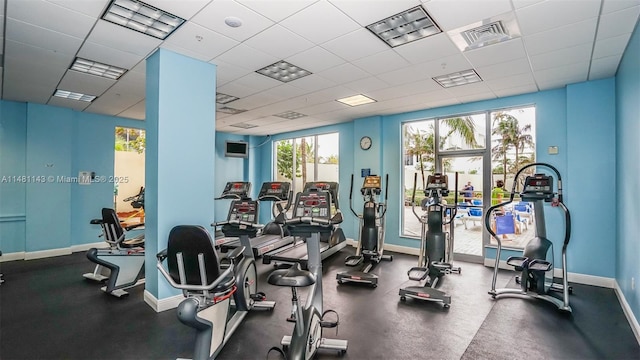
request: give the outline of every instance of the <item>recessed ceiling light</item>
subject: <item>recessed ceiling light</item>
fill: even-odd
[[[236,127],[246,129],[254,128],[258,126],[256,125],[245,123],[236,123],[229,126]]]
[[[258,73],[272,78],[284,82],[289,82],[303,77],[311,74],[312,73],[297,66],[291,64],[283,60],[282,60],[275,63],[265,67],[256,71]]]
[[[186,21],[177,16],[156,8],[137,0],[113,0],[103,15],[102,19],[154,37],[160,39],[164,39]]]
[[[216,103],[223,104],[225,104],[239,99],[240,98],[230,95],[229,95],[222,93],[216,93]]]
[[[472,83],[481,82],[482,80],[474,69],[466,70],[445,75],[435,77],[432,79],[439,83],[442,87],[446,88],[458,86]]]
[[[395,47],[442,32],[442,31],[423,8],[420,5],[382,20],[376,22],[367,26],[368,29],[391,47]]]
[[[241,113],[246,111],[248,110],[234,109],[236,108],[226,107],[221,107],[216,109],[217,112],[220,112],[233,115]]]
[[[72,70],[89,74],[116,80],[122,76],[127,70],[122,68],[93,61],[77,57],[74,62],[70,68]]]
[[[359,94],[354,96],[338,99],[337,100],[337,101],[345,104],[351,106],[356,106],[375,102],[377,101],[373,99],[363,95]]]
[[[54,94],[53,96],[67,99],[80,101],[91,102],[97,97],[93,95],[86,95],[81,93],[77,93],[63,90],[57,89]]]
[[[307,116],[307,115],[293,111],[287,111],[282,113],[274,115],[275,116],[291,120],[301,118]]]

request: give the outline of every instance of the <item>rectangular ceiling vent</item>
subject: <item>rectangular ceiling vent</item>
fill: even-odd
[[[257,127],[257,125],[250,124],[246,123],[238,123],[230,125],[231,127],[235,127],[244,129],[248,129]]]
[[[511,37],[503,25],[501,21],[495,22],[471,29],[462,32],[462,36],[467,43],[469,49],[473,49],[505,41],[511,39]]]
[[[248,110],[237,109],[229,107],[223,106],[225,107],[220,107],[215,110],[218,112],[219,112],[233,115],[241,113],[246,111]]]

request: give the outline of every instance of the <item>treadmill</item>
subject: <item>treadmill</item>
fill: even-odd
[[[279,264],[290,264],[299,263],[302,269],[308,269],[308,256],[306,243],[306,239],[300,241],[295,241],[289,245],[263,254],[262,257],[264,264],[276,263],[276,267]],[[346,245],[346,239],[342,229],[336,225],[331,233],[322,234],[320,241],[321,259],[323,260],[343,249]],[[337,182],[307,182],[304,187],[304,193],[313,189],[330,192],[332,204],[335,208],[336,212],[340,211],[338,200],[338,188],[339,186]]]
[[[294,237],[288,235],[285,231],[283,226],[274,222],[270,222],[263,227],[261,234],[250,239],[251,246],[255,259],[268,252],[281,248],[294,242]],[[266,182],[262,184],[257,200],[261,202],[266,201],[273,201],[272,212],[274,219],[280,213],[286,212],[291,204],[291,184],[288,182]],[[220,252],[227,252],[241,246],[239,239],[233,239],[219,243]],[[287,204],[284,209],[281,204],[286,201]]]
[[[220,197],[215,198],[214,200],[226,199],[239,200],[245,199],[249,198],[249,194],[251,187],[251,182],[227,182]],[[225,236],[224,231],[220,232],[214,224],[216,223],[210,225],[214,227],[215,235],[214,245],[218,248],[223,244],[227,242],[235,241],[239,241],[239,237],[235,236]],[[248,236],[254,236],[257,234],[253,234]],[[233,207],[233,203],[232,201],[231,207]]]

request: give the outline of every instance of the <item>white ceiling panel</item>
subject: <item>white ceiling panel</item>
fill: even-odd
[[[79,38],[84,38],[96,22],[95,18],[57,5],[50,2],[39,0],[31,0],[27,1],[8,1],[6,17],[28,23]]]
[[[310,72],[315,73],[325,70],[338,65],[344,64],[345,60],[339,57],[319,46],[315,46],[307,50],[301,52],[285,59],[285,60]]]
[[[394,51],[390,49],[384,51],[359,59],[353,62],[353,64],[370,74],[376,74],[383,73],[403,68],[411,64]]]
[[[385,0],[365,1],[343,0],[330,0],[328,1],[337,7],[350,17],[363,26],[366,26],[409,9],[421,4],[419,0]]]
[[[9,18],[6,23],[7,27],[6,39],[45,49],[55,50],[55,51],[71,55],[75,55],[83,41],[83,38],[74,37],[63,33],[53,31]]]
[[[280,60],[301,52],[314,46],[314,44],[300,36],[279,25],[274,25],[251,38],[245,41],[246,44],[265,53],[276,57]]]
[[[555,0],[548,0],[533,5],[516,10],[519,25],[523,35],[529,35],[563,26],[569,24],[598,17],[600,9],[601,0],[583,0],[577,1]]]
[[[116,83],[116,80],[108,79],[103,77],[82,73],[72,70],[67,70],[58,87],[66,90],[85,94],[99,96]]]
[[[241,42],[246,40],[272,26],[274,22],[250,9],[234,1],[213,1],[206,6],[196,15],[191,20],[191,21],[204,27],[210,29],[237,41]],[[234,17],[242,20],[242,26],[236,27],[230,27],[225,22],[226,17]]]
[[[53,106],[64,107],[79,111],[82,111],[91,105],[91,102],[73,100],[57,97],[52,96],[47,104]]]
[[[99,19],[110,0],[0,0],[0,15],[7,10],[6,17],[0,16],[0,41],[5,62],[0,81],[2,99],[53,104],[82,111],[144,119],[146,57],[161,47],[217,66],[216,91],[240,98],[227,106],[249,109],[237,116],[216,112],[216,129],[240,134],[267,134],[342,122],[361,117],[395,113],[514,95],[562,87],[575,82],[614,76],[640,14],[640,3],[636,0],[230,0],[146,0],[150,4],[187,20],[179,29],[164,41]],[[367,30],[366,26],[421,4],[446,32],[403,45],[391,48]],[[503,18],[509,14],[516,17],[522,33],[521,38],[464,52],[458,49],[446,31]],[[71,72],[67,69],[75,56],[130,69],[118,82]],[[255,71],[283,59],[313,73],[287,84],[259,75]],[[484,81],[445,90],[431,77],[474,68]],[[100,96],[85,109],[86,104],[69,100],[49,100],[57,85]],[[338,103],[336,99],[361,93],[373,97],[378,102],[363,106],[351,107]],[[272,116],[290,109],[310,115],[296,121],[284,121]],[[229,125],[255,122],[261,124],[257,129],[243,129]],[[243,24],[239,27],[229,27],[223,20],[236,16]]]
[[[597,26],[597,19],[591,19],[589,20],[567,25],[550,31],[541,32],[524,37],[524,41],[529,56],[535,55],[550,51],[557,50],[586,43],[593,43]]]
[[[272,64],[277,61],[282,60],[246,45],[243,43],[215,58],[212,62],[216,63],[217,60],[253,71],[255,71],[259,69]]]
[[[280,24],[290,30],[316,44],[320,44],[361,28],[360,25],[347,16],[330,3],[322,1],[314,4],[304,9],[284,20]]]
[[[606,14],[601,16],[598,29],[597,39],[603,39],[620,35],[627,33],[631,33],[634,29],[636,23],[637,23],[640,12],[640,5],[628,8],[615,12]]]
[[[239,42],[196,24],[192,23],[188,23],[181,26],[175,33],[168,37],[164,44],[171,44],[187,50],[202,54],[208,61],[218,56],[239,44]]]
[[[275,22],[279,22],[284,19],[296,13],[318,1],[319,0],[298,0],[294,1],[288,0],[236,0],[237,2],[270,19]]]
[[[424,6],[435,22],[440,26],[443,31],[447,31],[489,18],[498,14],[509,12],[512,10],[510,0],[485,0],[481,1],[475,0],[459,0],[455,1],[447,0],[433,0],[425,2]]]

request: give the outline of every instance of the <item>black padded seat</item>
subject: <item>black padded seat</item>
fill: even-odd
[[[169,274],[176,283],[181,283],[178,269],[177,254],[182,253],[184,264],[184,268],[186,281],[186,285],[204,285],[200,275],[200,269],[198,259],[198,254],[203,254],[204,258],[206,281],[207,285],[213,283],[221,274],[218,256],[214,248],[214,244],[207,230],[201,226],[193,225],[180,225],[173,228],[169,235],[167,249],[167,266]],[[233,286],[233,276],[230,281],[226,279],[218,286],[216,291],[224,291],[223,284],[227,287]]]
[[[133,239],[125,239],[124,234],[124,229],[121,224],[114,209],[108,208],[103,208],[102,211],[102,223],[101,223],[104,228],[105,234],[109,240],[114,241],[121,239],[119,246],[125,248],[144,247],[144,234],[142,237],[141,241],[129,241]],[[92,220],[91,223],[93,224],[95,220]]]
[[[268,278],[268,283],[272,285],[294,287],[304,287],[312,285],[316,282],[316,277],[309,271],[302,270],[299,263],[295,263],[291,268],[276,270],[271,273]]]

